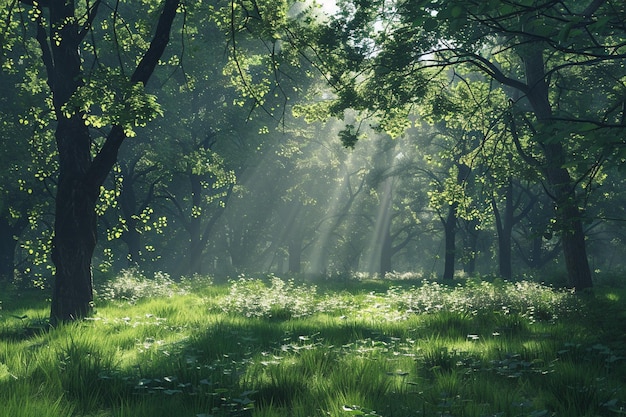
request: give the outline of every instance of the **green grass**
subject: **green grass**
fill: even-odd
[[[0,313],[0,416],[92,416],[96,417],[221,416],[476,416],[617,416],[626,414],[625,308],[626,290],[597,288],[594,295],[579,296],[528,282],[517,283],[469,281],[451,288],[427,281],[353,281],[304,284],[271,276],[260,279],[243,278],[216,286],[209,281],[175,283],[161,274],[154,280],[128,272],[99,288],[94,317],[51,330],[45,325],[48,305],[45,293],[4,293]]]

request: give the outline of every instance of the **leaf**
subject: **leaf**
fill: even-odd
[[[349,415],[358,416],[363,416],[366,414],[362,411],[361,411],[359,406],[352,406],[344,405],[342,408],[342,410],[349,413]]]
[[[439,23],[438,23],[437,19],[433,18],[426,18],[423,23],[422,27],[424,31],[429,32],[433,31],[437,28]]]

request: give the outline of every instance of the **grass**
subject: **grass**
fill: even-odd
[[[99,288],[96,314],[91,319],[49,330],[45,321],[48,306],[43,293],[4,294],[0,314],[0,416],[91,416],[95,417],[222,416],[465,416],[617,416],[626,414],[624,346],[626,342],[626,291],[618,288],[597,288],[594,295],[579,296],[529,282],[469,281],[450,288],[434,282],[403,280],[305,284],[272,276],[256,279],[242,277],[227,284],[214,285],[208,279],[175,283],[163,274],[151,279],[129,270]]]

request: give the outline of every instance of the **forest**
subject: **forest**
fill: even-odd
[[[625,414],[623,365],[626,225],[626,6],[619,0],[197,0],[0,0],[0,337],[0,390],[8,415],[78,416],[233,415],[613,416]],[[353,381],[333,372],[336,364],[352,369]],[[41,396],[36,387],[57,387]],[[27,405],[20,397],[38,397]]]

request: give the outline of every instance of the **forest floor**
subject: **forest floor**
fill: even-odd
[[[465,416],[626,416],[626,289],[599,285],[592,294],[579,295],[526,281],[515,282],[467,280],[449,287],[432,281],[352,279],[306,283],[269,276],[257,279],[244,277],[219,285],[206,278],[174,283],[163,273],[148,279],[130,270],[98,288],[95,313],[90,319],[48,330],[46,293],[6,289],[0,296],[0,416],[51,417],[92,416],[96,417],[323,416]]]

